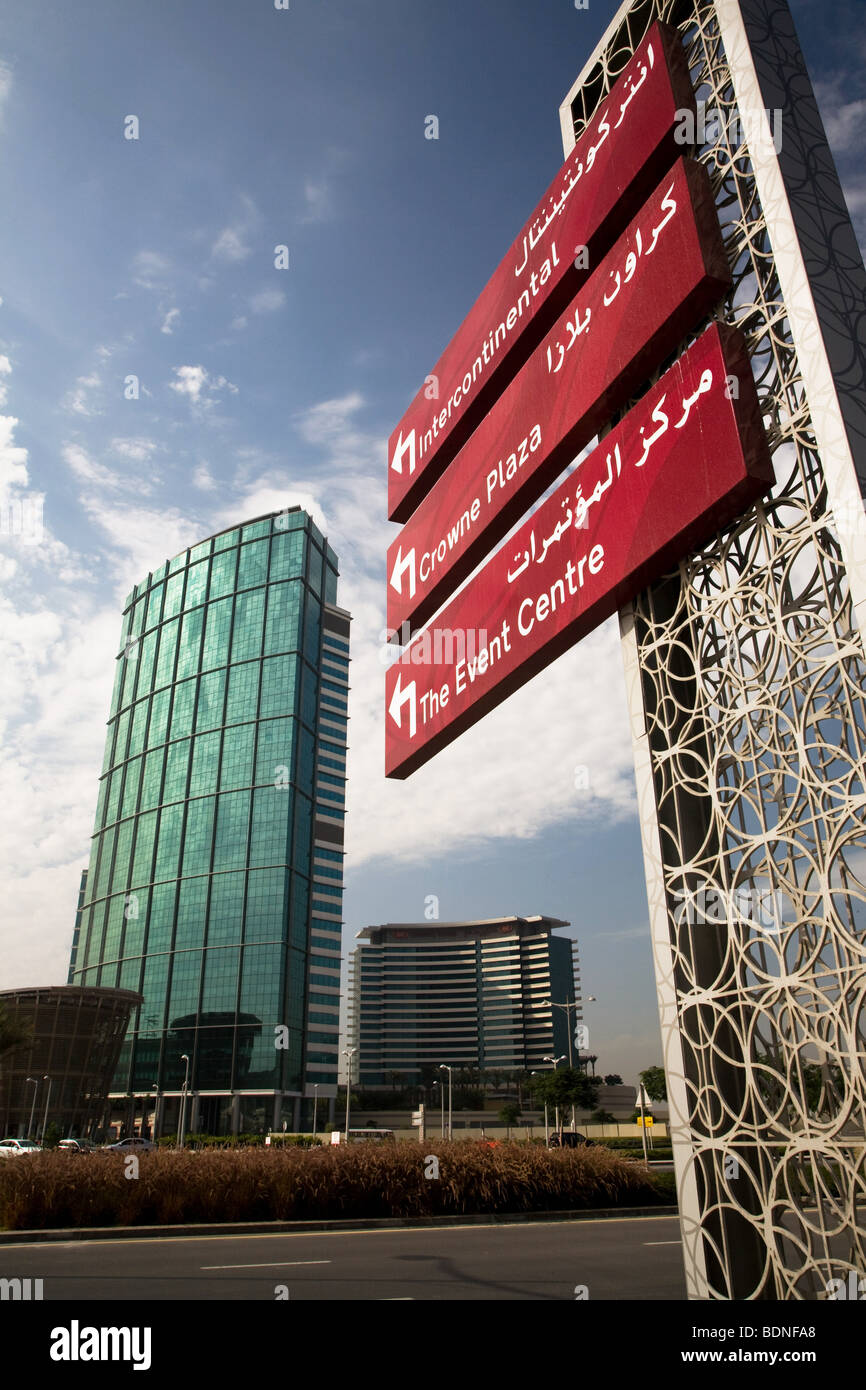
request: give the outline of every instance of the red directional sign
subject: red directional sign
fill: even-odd
[[[709,180],[703,166],[682,159],[668,174],[472,435],[388,550],[388,628],[399,643],[431,616],[611,416],[722,295],[731,278]]]
[[[516,239],[392,435],[388,445],[389,518],[404,522],[464,443],[492,403],[582,283],[679,151],[674,136],[678,113],[696,108],[682,45],[675,30],[655,24],[588,125],[546,195]]]
[[[686,554],[767,491],[774,481],[754,384],[741,335],[731,328],[713,324],[442,612],[435,625],[421,633],[386,674],[386,776],[405,778]]]

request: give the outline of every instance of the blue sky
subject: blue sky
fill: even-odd
[[[3,850],[2,987],[64,980],[80,869],[87,859],[122,598],[167,556],[227,524],[298,501],[313,511],[342,561],[341,602],[355,614],[345,942],[369,922],[422,919],[427,896],[437,895],[442,918],[544,912],[570,920],[580,941],[592,1051],[628,1080],[661,1057],[617,628],[610,622],[403,785],[383,782],[382,637],[385,595],[386,438],[562,161],[557,107],[618,6],[601,0],[578,12],[568,0],[292,0],[287,12],[267,0],[88,0],[87,6],[0,4],[0,146],[5,194],[0,229],[0,501],[45,499],[43,535],[0,536],[0,844]],[[861,240],[864,227],[866,6],[793,0],[792,8]],[[439,140],[423,138],[427,115],[439,116]],[[274,268],[275,246],[289,247],[289,269]],[[139,139],[123,138],[127,116],[138,117]],[[575,788],[575,767],[588,768],[589,789]],[[123,396],[128,376],[140,381],[138,400]]]

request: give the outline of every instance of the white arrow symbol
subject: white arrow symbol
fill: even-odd
[[[410,701],[410,722],[409,735],[414,739],[416,732],[416,684],[413,679],[403,690],[401,687],[402,675],[399,671],[389,707],[389,714],[396,724],[398,728],[402,728],[401,717],[402,705]]]
[[[402,547],[398,544],[398,551],[394,567],[389,581],[398,594],[402,594],[402,577],[405,571],[409,570],[409,597],[413,599],[416,589],[415,566],[415,552],[413,546],[403,558]]]
[[[403,471],[402,464],[403,456],[408,450],[409,456],[409,472],[410,476],[414,473],[416,465],[415,452],[415,431],[413,426],[405,440],[403,438],[402,429],[391,462],[391,468],[401,475]]]

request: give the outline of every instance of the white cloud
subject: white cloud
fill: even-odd
[[[82,446],[73,443],[63,446],[61,451],[64,459],[75,476],[83,482],[104,487],[116,488],[122,485],[122,479],[92,458]]]
[[[8,356],[0,354],[0,376],[10,375],[12,369]],[[8,389],[5,383],[0,382],[0,406],[5,406],[7,399]]]
[[[123,457],[135,462],[147,462],[158,447],[156,441],[139,437],[125,438],[113,438],[110,445],[112,452],[119,454]]]
[[[303,223],[318,223],[328,220],[332,209],[332,195],[329,183],[326,178],[318,180],[307,179],[304,186],[305,211],[301,219]]]
[[[248,320],[246,316],[242,315],[232,320],[230,327],[232,331],[243,331],[248,325]]]
[[[216,485],[216,481],[209,469],[207,463],[201,462],[196,468],[193,475],[193,482],[196,487],[203,491],[212,491]]]
[[[211,254],[214,259],[230,263],[236,263],[246,259],[253,253],[248,239],[260,219],[254,200],[245,194],[240,197],[241,211],[238,217],[220,232],[211,249]]]
[[[77,378],[76,385],[64,398],[63,407],[74,414],[89,418],[105,413],[92,403],[89,397],[90,392],[97,389],[101,386],[101,379],[96,371]]]
[[[253,313],[260,314],[273,312],[281,308],[285,303],[286,298],[285,294],[281,289],[269,288],[261,291],[252,296],[250,300],[250,307]]]
[[[28,479],[27,461],[29,452],[22,446],[15,444],[14,435],[19,422],[16,417],[0,415],[0,504],[6,504],[11,489],[26,486]]]
[[[210,533],[205,522],[198,518],[192,518],[176,508],[132,506],[119,499],[109,499],[99,493],[91,493],[83,499],[89,517],[103,533],[111,550],[115,552],[112,563],[119,587],[124,593],[162,563]]]
[[[208,379],[208,374],[202,365],[196,366],[182,366],[176,370],[177,381],[169,384],[172,390],[182,395],[187,395],[193,401],[197,402]]]
[[[167,312],[161,326],[161,333],[168,335],[172,335],[173,331],[173,325],[180,316],[180,310],[174,307]]]
[[[169,383],[170,388],[178,394],[189,398],[192,405],[207,408],[213,405],[218,392],[226,390],[233,394],[238,394],[238,387],[223,376],[212,377],[202,365],[185,365],[175,369],[176,381]]]
[[[852,153],[860,153],[866,128],[866,99],[846,100],[847,78],[839,73],[814,83],[814,89],[829,144],[836,156]]]
[[[72,586],[50,607],[42,600],[14,605],[0,597],[0,700],[7,722],[0,750],[0,837],[7,859],[4,869],[4,986],[63,982],[66,976],[80,872],[87,863],[104,735],[120,623],[117,611],[89,609]]]
[[[239,229],[232,227],[227,227],[221,233],[212,247],[212,254],[214,258],[232,262],[236,262],[247,258],[251,253],[251,249],[245,241]]]
[[[12,87],[12,70],[10,65],[4,60],[0,59],[0,115],[2,115],[3,109],[10,95]]]
[[[135,257],[133,261],[133,280],[136,285],[147,290],[165,290],[166,281],[171,271],[171,262],[161,253],[142,249]]]

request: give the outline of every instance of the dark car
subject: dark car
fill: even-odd
[[[549,1147],[553,1148],[560,1147],[567,1147],[574,1148],[582,1146],[595,1146],[595,1142],[577,1131],[563,1131],[561,1135],[557,1132],[551,1135],[549,1141]]]
[[[66,1138],[58,1142],[57,1149],[61,1151],[82,1154],[89,1154],[94,1152],[96,1146],[91,1142],[82,1138]]]

